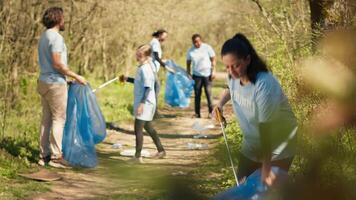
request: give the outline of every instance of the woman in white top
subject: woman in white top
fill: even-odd
[[[165,67],[165,63],[162,60],[162,53],[163,55],[161,44],[166,40],[168,36],[168,32],[167,31],[163,29],[160,29],[152,33],[152,40],[150,41],[151,51],[152,49],[151,56],[154,62],[156,69],[157,73],[159,71],[160,67],[160,66]]]
[[[155,129],[153,127],[151,122],[153,118],[156,108],[157,101],[155,93],[155,84],[157,77],[154,65],[150,56],[151,54],[151,49],[149,45],[143,45],[138,48],[136,54],[136,58],[139,63],[135,78],[127,77],[123,75],[120,76],[120,81],[122,82],[126,81],[129,82],[134,83],[134,108],[135,124],[134,129],[136,137],[136,151],[135,156],[132,161],[142,163],[141,151],[143,146],[143,127],[147,131],[153,140],[157,148],[158,152],[155,157],[159,158],[163,158],[166,154]]]
[[[170,68],[166,68],[166,66],[162,59],[162,54],[163,54],[162,50],[161,45],[167,38],[168,37],[168,33],[166,30],[162,29],[159,29],[153,33],[152,34],[152,40],[150,41],[151,51],[152,49],[151,55],[155,67],[156,73],[158,73],[161,66],[168,70],[169,71],[175,73]],[[160,83],[158,78],[155,83],[155,91],[157,100],[158,102],[159,97],[160,87]],[[157,108],[156,110],[156,115],[158,115]]]
[[[273,183],[275,176],[271,170],[271,166],[276,166],[286,171],[288,171],[295,154],[296,144],[297,121],[285,95],[279,83],[269,70],[266,65],[258,55],[248,39],[242,34],[238,33],[232,38],[226,41],[222,47],[221,53],[223,62],[226,67],[229,76],[228,81],[229,88],[225,90],[219,103],[216,109],[222,111],[224,105],[231,100],[233,105],[234,111],[239,123],[243,136],[242,146],[240,152],[238,171],[238,179],[243,180],[257,169],[262,167],[262,181],[269,185]]]

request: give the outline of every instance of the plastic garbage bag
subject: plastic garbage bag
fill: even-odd
[[[213,124],[203,124],[198,121],[195,121],[192,126],[192,129],[196,131],[201,132],[211,129],[215,128],[215,125]]]
[[[67,115],[62,143],[64,159],[68,161],[70,165],[80,167],[95,167],[97,164],[95,145],[103,141],[106,135],[106,127],[105,120],[99,107],[95,95],[89,85],[83,85],[76,83],[74,83],[69,86],[68,94]]]
[[[206,134],[196,134],[198,135],[194,135],[193,138],[195,139],[208,138],[208,135]]]
[[[114,143],[112,146],[112,149],[118,149],[122,148],[123,145],[122,144],[117,142],[118,143]]]
[[[171,60],[168,60],[165,64],[167,65],[166,66],[174,70],[175,72],[174,74],[170,72],[167,73],[166,81],[165,98],[165,102],[171,106],[174,107],[179,107],[183,108],[188,107],[190,102],[190,98],[194,89],[194,80],[190,79],[188,75],[184,69]]]
[[[199,150],[206,149],[208,148],[208,144],[194,143],[187,143],[187,148],[191,150]]]
[[[219,194],[212,199],[215,200],[258,200],[262,199],[266,195],[269,190],[269,189],[265,184],[261,182],[261,171],[262,170],[258,169],[248,177],[244,183],[238,186],[231,188],[228,190]],[[273,166],[272,169],[276,176],[276,181],[281,182],[281,181],[285,181],[288,176],[288,173],[278,167]]]

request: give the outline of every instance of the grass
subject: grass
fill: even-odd
[[[23,199],[34,192],[39,192],[47,190],[46,184],[29,180],[22,178],[17,175],[20,172],[27,172],[33,168],[31,164],[32,163],[37,161],[39,152],[38,145],[39,136],[38,129],[41,109],[40,108],[40,99],[36,92],[36,77],[28,75],[30,76],[23,77],[20,81],[19,99],[9,111],[5,119],[2,112],[0,121],[3,126],[0,135],[0,199]],[[0,101],[0,106],[4,107],[4,101]]]
[[[26,172],[31,170],[31,166],[29,162],[25,159],[15,157],[11,155],[3,150],[0,150],[0,199],[24,199],[29,195],[34,192],[44,192],[48,190],[47,185],[43,183],[29,180],[22,178],[17,175],[18,172]]]
[[[132,118],[133,100],[133,85],[129,83],[121,84],[123,83],[115,82],[96,92],[97,99],[107,122],[115,122],[127,120]],[[93,88],[95,88],[102,83],[97,80],[90,81]]]
[[[111,192],[101,199],[158,199],[162,200],[183,199],[192,199],[196,200],[201,199],[208,199],[221,190],[221,179],[218,179],[209,177],[207,176],[213,172],[220,173],[219,166],[215,156],[207,158],[206,162],[202,163],[188,176],[171,176],[164,166],[159,167],[152,165],[132,166],[122,161],[110,159],[111,154],[100,155],[100,161],[102,165],[103,169],[95,172],[104,177],[110,174]]]
[[[0,199],[23,199],[35,192],[39,192],[47,190],[47,184],[23,179],[16,174],[38,168],[34,166],[38,159],[39,153],[38,143],[39,137],[38,128],[41,115],[41,111],[40,98],[36,91],[36,76],[29,76],[25,78],[21,87],[20,99],[16,104],[14,108],[7,113],[6,122],[0,121],[7,125],[0,136]],[[98,103],[105,117],[107,122],[121,122],[130,121],[131,124],[133,105],[133,85],[129,83],[122,84],[118,82],[114,82],[96,93]],[[104,82],[89,75],[88,79],[92,88],[97,87]],[[164,88],[162,88],[159,101],[159,105],[164,105]],[[160,77],[164,77],[163,71]],[[123,195],[122,199],[127,198]],[[164,87],[164,81],[161,86]]]
[[[16,104],[14,108],[10,110],[7,114],[6,122],[0,121],[7,125],[0,137],[0,199],[23,199],[35,192],[42,192],[47,190],[48,184],[44,183],[27,180],[17,176],[18,173],[25,172],[37,168],[36,164],[39,154],[39,134],[38,130],[41,112],[40,98],[36,91],[36,76],[28,76],[21,86],[20,99]],[[123,121],[132,118],[131,114],[133,97],[133,86],[128,84],[122,85],[117,82],[101,90],[97,94],[97,99],[104,115],[107,121]],[[89,80],[94,89],[101,84],[101,80],[96,80],[92,77],[88,77]]]
[[[0,199],[23,199],[35,192],[43,192],[48,190],[48,184],[27,180],[17,176],[18,172],[25,172],[35,168],[33,164],[38,158],[38,128],[41,111],[39,97],[36,92],[36,82],[35,77],[27,77],[21,89],[21,100],[12,111],[8,113],[6,130],[0,139]],[[113,193],[102,199],[173,199],[171,195],[178,191],[173,188],[183,187],[178,190],[186,190],[192,198],[205,199],[234,185],[234,179],[227,156],[224,142],[221,137],[220,144],[214,153],[192,172],[192,176],[182,180],[169,179],[160,172],[149,168],[138,169],[144,174],[156,174],[158,179],[148,180],[144,176],[138,179],[135,177],[137,170],[130,169],[118,162],[105,163],[107,170],[98,173],[106,173],[111,174],[114,181],[117,185],[124,185],[123,180],[134,180],[140,183],[124,189],[131,190],[126,193]],[[290,171],[294,181],[298,179],[300,175],[308,174],[310,161],[317,152],[319,156],[326,158],[325,166],[319,166],[325,181],[335,180],[332,184],[344,184],[348,186],[355,181],[355,158],[356,132],[354,128],[340,130],[340,136],[335,136],[323,145],[304,134],[300,134],[300,148]],[[132,122],[133,85],[128,83],[122,84],[116,82],[96,92],[97,99],[107,122]],[[235,163],[239,162],[236,157],[241,143],[241,133],[234,116],[226,130]],[[315,103],[305,100],[291,103],[299,120],[302,124],[307,121],[308,113]],[[212,93],[216,100],[220,94],[225,84],[223,80],[215,81]],[[90,76],[88,79],[93,89],[99,86],[103,81]],[[162,86],[159,105],[164,105],[164,80]],[[295,89],[284,84],[285,91]],[[203,105],[207,105],[204,94],[202,98]],[[289,78],[286,78],[285,84],[290,82]],[[149,193],[149,188],[156,192]],[[136,195],[132,193],[138,193],[147,195]],[[137,189],[138,185],[145,187]],[[162,73],[160,77],[164,77],[163,71]],[[126,173],[116,173],[120,171]]]

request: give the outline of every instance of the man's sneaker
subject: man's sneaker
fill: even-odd
[[[66,169],[71,168],[68,162],[66,161],[62,158],[57,158],[59,159],[51,159],[51,161],[49,161],[48,165],[55,168],[61,168]]]
[[[38,164],[38,165],[43,166],[44,166],[46,165],[50,162],[51,158],[50,156],[45,156],[47,157],[41,158],[39,159]]]
[[[160,151],[162,152],[157,152],[153,157],[153,158],[162,159],[166,157],[166,152],[164,151]]]
[[[144,162],[142,157],[137,157],[139,158],[136,157],[132,157],[134,158],[129,159],[127,162],[131,164],[143,164]]]

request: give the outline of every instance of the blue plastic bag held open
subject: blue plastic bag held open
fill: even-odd
[[[106,135],[106,127],[105,120],[99,107],[95,95],[89,85],[83,85],[76,83],[69,85],[67,109],[67,115],[62,143],[64,159],[68,161],[70,165],[78,167],[95,167],[97,164],[95,145],[103,141]]]
[[[215,200],[259,200],[264,199],[265,196],[269,190],[269,189],[261,180],[261,170],[259,169],[253,173],[249,176],[247,178],[245,182],[238,186],[231,188],[224,192],[220,193],[212,199]],[[272,166],[272,169],[271,169],[278,179],[275,179],[279,182],[284,181],[286,180],[288,176],[287,172],[277,167]]]
[[[174,74],[170,72],[167,73],[166,81],[165,98],[165,102],[169,105],[173,107],[179,107],[184,108],[189,106],[190,100],[194,87],[194,80],[191,80],[188,76],[187,72],[181,67],[171,60],[169,60],[165,63],[167,68],[168,67],[174,70],[175,72]]]

